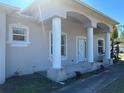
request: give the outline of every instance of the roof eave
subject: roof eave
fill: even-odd
[[[121,24],[119,22],[106,15],[102,12],[99,11],[94,8],[93,8],[87,4],[83,2],[82,2],[79,0],[73,0],[75,1],[82,5],[95,12],[108,19],[111,20],[112,24],[113,22],[113,25]]]
[[[7,13],[15,11],[16,13],[16,11],[20,11],[20,8],[9,5],[2,2],[0,2],[0,7],[5,10],[6,10]]]

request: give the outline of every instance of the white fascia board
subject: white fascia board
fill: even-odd
[[[100,15],[114,22],[116,26],[118,24],[120,23],[110,17],[106,15],[102,12],[99,11],[85,3],[79,0],[73,0],[80,4],[95,12]]]

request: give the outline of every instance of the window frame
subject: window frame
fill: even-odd
[[[98,55],[103,55],[104,53],[104,39],[98,39],[97,42],[97,51]],[[99,41],[103,41],[103,46],[99,46]],[[103,49],[103,53],[99,53],[99,48],[102,48]]]
[[[64,37],[65,35],[65,42],[64,40],[65,43],[63,45],[61,41],[61,48],[64,47],[65,48],[64,53],[64,54],[63,56],[61,52],[61,56],[63,57],[66,57],[67,55],[67,50],[66,52],[67,48],[67,45],[66,47],[67,43],[67,34],[63,33],[62,32],[61,38],[63,34]]]
[[[8,38],[9,36],[8,40],[9,38],[8,43],[12,44],[11,45],[11,46],[16,47],[26,47],[30,44],[29,39],[29,28],[26,26],[19,24],[9,24],[9,34]],[[24,33],[27,33],[22,36],[27,37],[25,39],[27,40],[23,41],[18,41],[17,39],[17,41],[13,39],[14,34],[13,31],[14,28],[24,29],[27,31]]]
[[[61,54],[61,59],[63,60],[67,60],[67,54],[68,56],[67,51],[67,33],[63,32],[61,32],[61,35],[65,35],[66,40],[65,41],[65,49],[66,47],[65,54],[66,52],[65,56],[62,56]],[[49,37],[49,52],[50,60],[52,60],[51,47],[51,36],[52,32],[50,30]],[[62,45],[61,46],[62,48]]]

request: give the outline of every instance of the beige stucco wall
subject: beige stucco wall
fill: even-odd
[[[48,36],[48,32],[47,31],[45,32],[41,31],[42,28],[41,25],[35,22],[30,21],[26,19],[24,19],[20,17],[21,18],[12,17],[8,16],[10,17],[7,17],[7,36],[8,37],[9,26],[9,24],[18,24],[18,23],[26,26],[29,27],[29,39],[31,43],[28,47],[12,47],[10,43],[7,43],[6,64],[6,70],[7,68],[6,72],[7,76],[11,76],[12,75],[17,71],[19,71],[21,75],[22,74],[32,73],[33,71],[37,71],[46,70],[50,63],[49,60],[49,44],[48,40],[49,40]],[[49,26],[46,27],[49,29]],[[9,39],[7,38],[7,40]],[[35,69],[34,67],[35,65]]]
[[[83,24],[78,23],[73,21],[65,20],[63,20],[62,27],[63,28],[62,31],[66,33],[67,33],[67,60],[63,61],[63,65],[75,64],[76,62],[76,36],[85,36],[85,31],[83,27]]]
[[[44,71],[48,69],[51,65],[52,64],[50,60],[49,51],[50,53],[49,43],[50,45],[49,38],[49,34],[52,29],[51,25],[51,21],[46,22],[45,25],[45,31],[42,30],[42,25],[38,23],[24,18],[12,16],[7,16],[7,42],[8,40],[9,28],[9,24],[21,24],[26,26],[29,27],[29,39],[31,43],[31,44],[28,45],[28,47],[12,47],[10,43],[7,43],[7,45],[6,50],[7,48],[6,55],[6,73],[7,77],[14,75],[15,72],[20,72],[20,74],[28,74],[37,71]],[[62,60],[62,64],[63,66],[65,65],[76,64],[76,36],[86,36],[85,30],[82,23],[77,22],[64,19],[62,21],[62,32],[65,32],[67,35],[67,58],[66,60]],[[96,43],[98,37],[102,37],[104,36],[102,33],[102,36],[95,36],[94,39],[94,55],[95,55],[94,59],[97,59],[98,57],[96,51],[97,50]]]

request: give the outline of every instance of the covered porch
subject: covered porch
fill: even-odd
[[[82,73],[83,73],[95,70],[102,64],[105,65],[109,65],[111,64],[110,51],[110,35],[111,29],[107,24],[103,23],[100,22],[85,16],[85,15],[75,12],[67,12],[67,18],[65,19],[61,18],[63,17],[56,16],[52,18],[52,57],[52,65],[48,71],[47,72],[47,77],[53,80],[58,81],[62,81],[70,77],[74,76],[75,71],[79,71]],[[74,51],[76,58],[76,60],[73,59],[68,61],[70,61],[70,63],[63,64],[64,62],[62,56],[61,57],[62,51],[61,43],[62,39],[61,36],[64,31],[64,24],[68,25],[69,24],[65,23],[67,20],[72,22],[75,23],[77,22],[83,26],[82,32],[85,32],[74,37],[76,41],[77,42],[73,44],[76,44],[76,54]],[[97,36],[99,36],[100,37],[99,41],[96,40]],[[68,52],[69,52],[68,50],[66,55],[68,58]],[[68,42],[65,44],[68,46]],[[102,39],[101,35],[102,36],[104,37]],[[70,28],[72,27],[70,26],[69,26]],[[77,27],[76,29],[78,29]],[[73,35],[73,32],[72,33]]]

